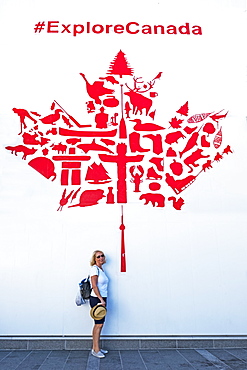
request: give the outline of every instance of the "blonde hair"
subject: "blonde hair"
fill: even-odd
[[[90,262],[91,267],[92,266],[96,264],[96,254],[100,252],[100,253],[104,254],[102,250],[95,250],[92,255]]]

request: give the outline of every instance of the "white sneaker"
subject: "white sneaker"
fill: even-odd
[[[104,358],[105,356],[101,351],[97,352],[95,352],[92,348],[91,354],[96,357],[99,358]]]
[[[108,352],[108,350],[106,350],[100,349],[100,352],[104,353],[102,354],[107,354]]]

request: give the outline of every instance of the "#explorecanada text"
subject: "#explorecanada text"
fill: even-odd
[[[180,34],[185,35],[202,35],[202,28],[197,25],[191,25],[187,22],[183,24],[178,26],[174,25],[142,25],[137,22],[130,22],[124,25],[120,24],[112,25],[93,24],[89,22],[82,24],[63,24],[58,21],[43,21],[35,24],[34,29],[34,33],[41,33],[41,31],[48,33],[70,34],[74,36],[81,34],[129,34],[133,35],[138,34],[157,34],[176,35]]]

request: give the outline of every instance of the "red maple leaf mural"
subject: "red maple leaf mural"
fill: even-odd
[[[129,199],[156,207],[172,206],[175,210],[181,210],[185,202],[179,195],[195,182],[198,176],[211,169],[227,155],[232,152],[229,144],[224,146],[222,122],[228,115],[221,111],[206,113],[193,113],[188,101],[179,108],[168,122],[155,122],[156,105],[158,93],[154,89],[162,76],[162,72],[156,73],[152,81],[146,81],[141,77],[133,76],[133,70],[130,66],[124,53],[120,50],[110,65],[107,75],[99,77],[94,81],[89,81],[84,73],[79,73],[83,80],[81,85],[87,89],[88,101],[84,103],[86,112],[91,118],[91,124],[82,124],[54,99],[48,111],[41,114],[32,109],[12,108],[20,123],[19,144],[15,146],[7,146],[6,149],[16,156],[20,153],[23,160],[47,179],[59,182],[62,188],[58,209],[93,206],[99,204],[127,203]]]
[[[152,81],[144,81],[142,77],[135,77],[124,53],[120,50],[111,64],[107,73],[112,76],[102,76],[94,81],[89,81],[84,73],[80,73],[88,95],[85,110],[92,120],[90,124],[81,123],[54,99],[49,110],[40,115],[32,109],[12,108],[20,121],[19,144],[14,146],[7,146],[6,149],[16,156],[20,153],[22,159],[46,179],[59,182],[62,188],[57,211],[79,207],[91,207],[101,203],[109,205],[116,203],[124,204],[130,201],[141,202],[147,206],[164,208],[169,206],[180,212],[186,201],[179,195],[196,181],[197,177],[217,166],[232,150],[229,144],[224,145],[221,121],[227,117],[227,113],[216,112],[204,113],[192,113],[187,120],[189,112],[189,101],[182,105],[168,122],[155,122],[156,104],[158,94],[154,89],[163,72],[156,73]],[[123,212],[122,206],[121,226],[121,271],[126,272]]]

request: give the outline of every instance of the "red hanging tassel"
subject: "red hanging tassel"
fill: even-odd
[[[125,245],[124,234],[125,226],[123,222],[123,207],[122,205],[122,210],[121,223],[120,227],[121,233],[121,272],[126,272],[126,260],[125,249]]]

